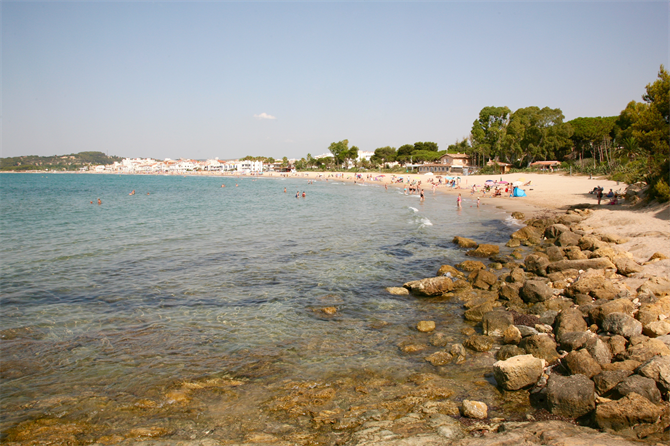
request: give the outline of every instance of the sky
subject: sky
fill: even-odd
[[[344,139],[365,151],[423,141],[437,142],[441,151],[468,135],[483,106],[508,106],[511,110],[531,106],[560,108],[566,119],[618,115],[632,99],[640,102],[646,85],[655,81],[661,64],[668,67],[670,6],[667,1],[605,2],[308,2],[140,1],[4,1],[0,3],[2,34],[2,141],[0,156],[55,155],[94,151],[125,157],[228,159],[256,156],[299,158],[327,153],[330,144]]]

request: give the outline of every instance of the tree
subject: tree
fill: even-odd
[[[480,111],[478,119],[474,121],[471,132],[473,137],[473,148],[479,159],[481,165],[486,157],[495,157],[499,156],[509,121],[510,109],[507,107],[491,107],[485,107]]]
[[[511,114],[506,130],[504,140],[497,152],[496,158],[509,163],[520,162],[527,165],[539,159],[557,158],[570,151],[573,142],[569,139],[572,134],[572,127],[563,121],[564,117],[560,109],[541,108],[534,106],[519,109]]]
[[[645,151],[650,160],[655,159],[657,164],[668,158],[670,146],[670,119],[669,115],[670,77],[667,70],[661,65],[656,82],[646,85],[646,92],[642,97],[645,103],[638,103],[632,100],[621,113],[617,122],[621,130],[623,138],[634,137],[638,143],[640,148]]]
[[[329,150],[333,155],[335,162],[340,163],[340,164],[344,162],[349,149],[348,145],[349,143],[347,139],[337,142],[330,143]]]
[[[438,144],[434,142],[414,142],[413,152],[424,151],[428,151],[437,152],[438,150]]]
[[[388,146],[375,149],[374,154],[371,158],[371,161],[375,163],[385,164],[386,163],[395,161],[397,153],[395,148]]]

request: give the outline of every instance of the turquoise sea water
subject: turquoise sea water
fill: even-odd
[[[87,398],[151,398],[177,382],[224,374],[249,377],[262,383],[290,376],[316,380],[332,375],[364,371],[404,375],[427,366],[422,360],[400,354],[397,345],[418,321],[429,317],[445,324],[462,318],[456,305],[446,312],[444,305],[406,296],[392,296],[384,288],[435,274],[441,264],[462,262],[465,254],[450,242],[455,235],[469,236],[481,242],[503,244],[515,228],[505,224],[505,212],[486,206],[478,210],[466,195],[462,211],[456,209],[454,196],[428,193],[424,203],[393,188],[319,180],[309,185],[305,179],[66,174],[0,174],[0,319],[2,431],[44,413],[44,401],[71,400],[67,416],[76,417],[77,402]],[[333,317],[318,310],[331,305],[338,309]],[[297,190],[306,192],[306,198],[295,198]]]

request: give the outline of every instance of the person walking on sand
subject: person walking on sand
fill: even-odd
[[[601,204],[601,200],[603,195],[603,188],[600,188],[599,186],[597,194],[598,204],[599,205]]]
[[[457,199],[457,207],[460,208],[462,207],[462,200],[461,195],[459,192]]]

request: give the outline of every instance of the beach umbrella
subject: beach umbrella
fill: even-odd
[[[489,179],[488,181],[487,179],[485,183],[487,184],[491,183],[489,184],[495,184],[495,182],[496,181],[492,180]]]
[[[523,184],[522,181],[516,181],[512,183],[514,186],[521,186]]]
[[[499,181],[500,184],[510,184],[506,181]]]

